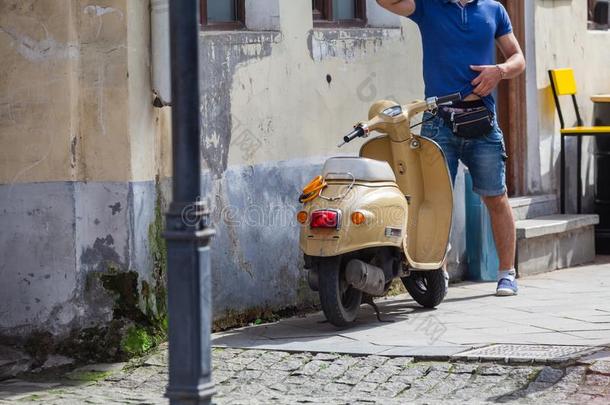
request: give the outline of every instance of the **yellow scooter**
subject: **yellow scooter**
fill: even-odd
[[[359,137],[366,138],[373,130],[383,134],[366,142],[360,149],[360,157],[332,157],[325,162],[321,175],[306,186],[300,198],[304,208],[296,215],[300,225],[300,246],[304,254],[310,289],[319,292],[322,308],[329,322],[337,326],[345,326],[354,321],[360,306],[364,301],[375,306],[371,298],[385,295],[394,279],[400,278],[413,299],[424,307],[433,308],[441,303],[447,293],[448,279],[444,267],[448,250],[453,204],[452,182],[443,152],[435,142],[411,132],[411,122],[414,116],[426,111],[434,113],[439,105],[461,100],[459,93],[449,96],[418,101],[402,106],[387,100],[378,101],[370,108],[368,121],[359,123],[352,132],[344,137],[342,145]]]

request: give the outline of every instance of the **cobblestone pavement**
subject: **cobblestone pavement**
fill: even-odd
[[[217,404],[283,404],[306,403],[333,404],[396,404],[415,403],[422,404],[449,403],[525,403],[555,404],[573,403],[610,404],[610,361],[585,360],[566,366],[522,365],[503,365],[493,363],[416,361],[408,357],[356,356],[332,354],[290,353],[275,351],[228,349],[213,349],[214,379],[219,393],[213,398]],[[0,382],[0,404],[29,403],[60,404],[167,403],[163,396],[167,380],[165,348],[161,348],[147,358],[127,365],[103,365],[91,366],[74,371],[60,378],[43,378]]]

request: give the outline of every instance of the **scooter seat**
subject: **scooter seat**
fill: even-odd
[[[357,157],[334,157],[327,160],[324,165],[322,172],[324,177],[331,179],[352,180],[352,176],[357,180],[375,182],[388,181],[395,182],[396,178],[389,164],[385,161],[376,160],[367,158]]]

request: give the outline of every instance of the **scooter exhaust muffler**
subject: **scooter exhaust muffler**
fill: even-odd
[[[347,263],[345,275],[346,281],[355,288],[371,295],[378,296],[384,294],[385,280],[384,271],[380,268],[357,259],[353,259]]]

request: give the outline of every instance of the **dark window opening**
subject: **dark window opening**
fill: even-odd
[[[328,26],[363,27],[366,25],[366,0],[312,0],[312,8],[314,23],[315,26],[323,27]]]
[[[610,25],[610,15],[609,11],[610,7],[610,0],[588,0],[588,28],[592,30],[607,30]]]
[[[245,0],[201,0],[201,25],[203,30],[222,30],[241,29],[245,27]]]

